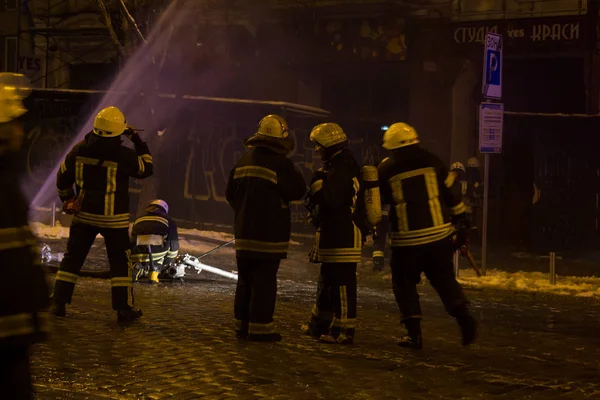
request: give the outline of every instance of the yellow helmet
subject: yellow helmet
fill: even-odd
[[[346,142],[348,139],[342,128],[338,124],[334,123],[323,123],[318,125],[313,128],[310,134],[310,140],[315,143],[323,147],[328,148],[338,144]]]
[[[28,96],[31,92],[30,84],[27,78],[22,74],[8,73],[0,73],[0,123],[6,123],[24,114],[27,110],[24,106],[22,100]]]
[[[463,172],[467,172],[466,171],[464,164],[461,162],[455,162],[451,164],[450,170],[459,170]]]
[[[400,122],[392,125],[389,128],[385,133],[383,139],[383,148],[388,150],[392,150],[411,145],[419,143],[419,138],[417,133],[415,129],[411,126],[405,123]]]
[[[467,164],[468,167],[480,167],[480,163],[478,159],[476,157],[472,157],[468,159]]]
[[[256,134],[281,139],[287,138],[289,136],[288,127],[286,120],[282,117],[274,114],[270,114],[261,119],[258,125],[258,129]]]
[[[102,137],[116,137],[122,134],[127,127],[125,116],[117,107],[112,106],[103,109],[97,114],[94,121],[93,132],[96,135]]]

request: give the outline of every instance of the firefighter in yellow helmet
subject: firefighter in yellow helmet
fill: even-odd
[[[404,123],[395,123],[384,133],[383,147],[393,153],[379,167],[382,202],[391,205],[390,215],[392,236],[392,254],[391,265],[394,294],[401,313],[401,322],[407,327],[408,335],[397,341],[399,346],[416,349],[422,349],[422,339],[420,323],[421,313],[417,286],[423,271],[439,295],[448,313],[456,319],[461,329],[463,345],[470,345],[476,338],[476,321],[469,313],[467,300],[460,285],[456,280],[453,271],[453,252],[467,242],[470,224],[462,197],[460,182],[449,173],[443,162],[436,156],[420,147],[417,132],[412,126]]]
[[[49,288],[40,264],[41,260],[34,236],[28,226],[28,204],[20,188],[19,177],[11,160],[21,146],[23,137],[23,122],[19,119],[26,111],[22,100],[30,94],[29,81],[23,75],[8,73],[0,73],[0,186],[3,192],[0,198],[0,284],[0,374],[0,392],[5,399],[33,399],[29,361],[29,349],[32,344],[43,340],[47,333],[46,315],[44,311],[49,305]]]
[[[141,275],[147,273],[148,279],[150,284],[159,284],[159,274],[168,267],[171,263],[178,255],[179,248],[178,231],[176,223],[169,215],[169,207],[166,201],[159,199],[152,201],[144,211],[146,212],[136,219],[132,227],[132,233],[131,237],[132,247],[131,261],[134,265],[133,278],[136,283]]]
[[[360,186],[361,168],[347,147],[348,139],[341,127],[334,123],[324,123],[313,128],[310,137],[325,166],[314,173],[310,186],[310,194],[307,200],[310,220],[317,229],[315,243],[310,255],[310,261],[321,264],[316,303],[312,309],[310,320],[301,328],[303,332],[328,343],[353,344],[355,332],[357,289],[356,275],[357,263],[361,262],[362,233],[354,222],[354,217]]]
[[[301,199],[307,191],[306,183],[302,174],[287,156],[294,148],[294,141],[291,136],[285,119],[277,115],[267,115],[259,122],[257,132],[243,143],[248,150],[240,159],[231,171],[226,190],[226,199],[235,212],[234,228],[238,275],[234,307],[237,338],[253,341],[276,342],[281,340],[281,336],[275,329],[273,322],[277,293],[277,274],[281,259],[286,258],[290,239],[291,219],[289,203]]]
[[[131,270],[129,262],[130,249],[129,226],[129,178],[143,179],[153,175],[152,157],[146,144],[140,137],[137,132],[128,126],[124,115],[117,107],[108,107],[100,111],[95,118],[92,132],[88,133],[83,140],[73,147],[60,166],[57,176],[57,187],[59,196],[63,202],[63,211],[73,215],[66,252],[57,273],[53,297],[55,305],[54,312],[56,316],[66,316],[66,304],[70,304],[77,279],[88,253],[98,233],[103,236],[106,247],[111,274],[112,307],[117,313],[117,320],[122,321],[133,321],[142,315],[141,310],[134,308]],[[122,140],[123,135],[133,142],[135,150],[123,146]]]

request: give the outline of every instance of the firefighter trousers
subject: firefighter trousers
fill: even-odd
[[[133,307],[133,294],[131,270],[129,261],[130,249],[130,240],[127,228],[101,228],[83,223],[76,222],[71,225],[67,248],[56,277],[54,292],[55,302],[71,303],[73,293],[78,276],[95,239],[99,233],[103,236],[105,243],[110,267],[111,279],[112,306],[113,310],[121,310]]]
[[[406,247],[394,247],[392,251],[391,265],[393,289],[394,294],[401,313],[401,317],[403,322],[411,318],[421,318],[422,316],[417,285],[421,279],[421,273],[424,272],[428,280],[436,291],[443,303],[447,312],[453,316],[468,304],[462,288],[455,278],[453,267],[453,260],[454,248],[450,237],[436,242],[422,245]]]
[[[11,348],[2,348],[0,351],[0,392],[3,398],[14,400],[30,400],[34,399],[34,394],[31,377],[29,358],[29,350],[28,346],[15,346]]]
[[[237,257],[238,277],[234,303],[234,313],[236,321],[236,330],[242,334],[265,335],[275,333],[273,321],[277,294],[277,274],[281,260],[273,259],[243,258]]]
[[[351,337],[354,337],[357,308],[357,281],[356,277],[357,263],[323,263],[321,266],[319,279],[317,287],[317,300],[312,310],[311,321],[312,328],[317,334],[329,334],[336,338],[341,334]]]

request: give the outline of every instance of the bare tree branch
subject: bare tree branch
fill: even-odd
[[[118,52],[122,55],[126,55],[126,52],[123,46],[119,40],[117,35],[112,24],[111,18],[106,7],[103,0],[94,0],[98,7],[105,20],[105,24],[111,38],[111,39],[117,48]]]
[[[140,39],[141,40],[145,43],[146,41],[135,20],[131,14],[129,12],[123,0],[119,0],[120,4],[121,4],[122,10],[123,13],[132,25],[136,33]],[[103,0],[98,0],[101,1]]]

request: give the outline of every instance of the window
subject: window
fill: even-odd
[[[18,72],[17,51],[17,37],[5,37],[4,50],[4,64],[6,72]]]

